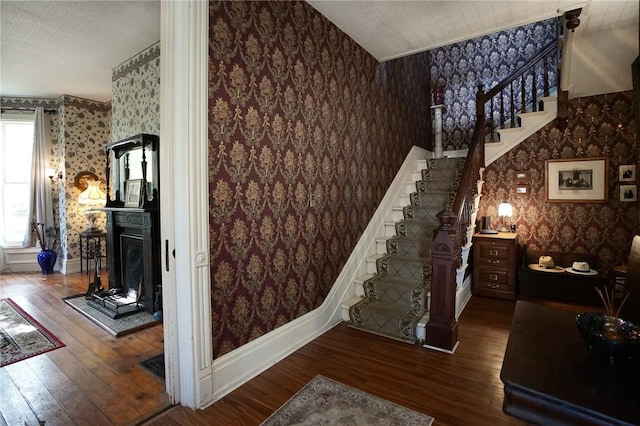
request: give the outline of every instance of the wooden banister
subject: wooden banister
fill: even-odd
[[[543,76],[542,96],[549,96],[549,62],[553,59],[557,68],[559,44],[557,40],[546,46],[529,60],[485,93],[481,83],[476,94],[476,124],[474,129],[460,182],[453,205],[447,207],[437,215],[441,225],[434,232],[431,251],[432,260],[431,311],[426,334],[426,347],[439,348],[446,351],[453,351],[457,342],[457,323],[455,319],[456,271],[461,264],[461,247],[468,246],[469,228],[475,225],[471,222],[475,212],[476,198],[485,165],[485,142],[487,133],[494,137],[498,126],[505,128],[505,117],[504,92],[508,90],[509,109],[511,126],[515,126],[515,104],[517,98],[520,105],[519,112],[526,112],[526,105],[530,100],[533,110],[537,110],[538,91],[537,87],[536,68],[542,62]],[[526,90],[529,82],[531,90],[529,99]],[[495,112],[500,116],[497,124],[494,119]],[[527,75],[533,75],[528,82]]]

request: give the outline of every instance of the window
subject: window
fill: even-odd
[[[3,113],[0,122],[0,245],[7,247],[21,247],[26,236],[30,231],[30,213],[33,145],[34,135],[34,113],[29,114]]]

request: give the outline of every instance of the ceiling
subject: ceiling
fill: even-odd
[[[631,89],[630,64],[638,54],[638,32],[639,8],[637,0],[597,0],[445,1],[405,1],[397,0],[375,1],[334,1],[308,0],[309,4],[339,27],[379,61],[392,59],[513,27],[546,19],[578,7],[583,7],[580,26],[573,35],[574,48],[569,54],[573,95],[582,96]],[[111,71],[160,39],[160,1],[2,1],[0,7],[0,96],[55,97],[65,94],[106,102],[111,99]]]
[[[55,98],[65,94],[100,101],[110,101],[112,69],[160,40],[160,1],[12,1],[0,0],[0,96],[40,97]]]

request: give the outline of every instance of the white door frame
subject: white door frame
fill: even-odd
[[[212,366],[213,357],[211,323],[209,241],[208,150],[208,37],[209,3],[196,0],[178,1],[162,0],[161,7],[160,112],[160,161],[162,268],[163,292],[163,315],[166,370],[166,390],[172,402],[198,409],[209,402],[213,393]]]

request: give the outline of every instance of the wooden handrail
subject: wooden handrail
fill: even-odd
[[[434,232],[431,249],[433,271],[431,287],[432,294],[430,319],[427,325],[426,340],[426,347],[435,347],[450,351],[454,349],[457,342],[457,323],[455,319],[456,270],[461,264],[461,248],[468,245],[469,227],[475,225],[471,223],[474,212],[476,197],[479,190],[478,182],[482,179],[481,173],[485,166],[485,143],[487,128],[486,104],[489,103],[489,130],[491,135],[495,134],[494,108],[500,108],[500,118],[498,126],[504,127],[505,121],[504,100],[502,94],[505,89],[509,89],[511,125],[515,125],[515,101],[514,90],[519,87],[521,107],[519,112],[525,112],[526,100],[526,75],[543,60],[543,96],[549,96],[548,71],[548,60],[556,49],[560,49],[558,41],[554,41],[545,47],[524,64],[512,72],[508,76],[485,93],[481,83],[476,94],[476,121],[464,167],[454,202],[437,215],[441,225]],[[535,72],[531,82],[531,96],[532,108],[536,111],[537,92]],[[558,56],[556,51],[555,61],[557,65]]]
[[[551,42],[524,64],[517,68],[487,92],[484,96],[485,103],[488,99],[493,97],[504,89],[510,84],[515,81],[539,62],[555,49],[558,47],[558,42],[554,40]],[[545,96],[549,96],[547,92]]]

